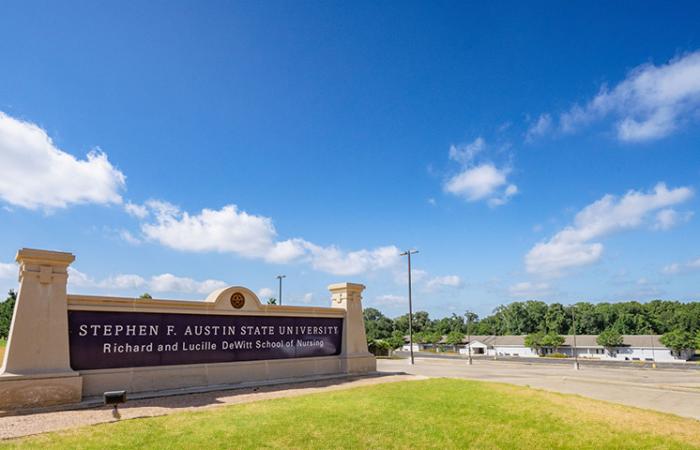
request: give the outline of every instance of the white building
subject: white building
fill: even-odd
[[[694,350],[688,349],[677,354],[662,344],[658,335],[623,335],[623,345],[611,348],[605,348],[596,343],[597,335],[577,335],[575,347],[573,335],[565,336],[565,341],[563,345],[557,348],[545,348],[541,349],[542,354],[560,353],[570,357],[576,356],[583,359],[588,359],[632,361],[681,362],[693,358]],[[539,357],[536,350],[525,346],[524,342],[525,336],[489,336],[471,336],[471,343],[465,339],[465,347],[458,350],[462,354],[467,354],[471,348],[472,355],[534,357]]]

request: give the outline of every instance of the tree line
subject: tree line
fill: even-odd
[[[16,294],[12,289],[8,293],[7,299],[0,304],[0,340],[4,340],[7,339],[14,309],[14,307],[16,300]]]
[[[574,322],[576,334],[603,335],[611,342],[626,334],[630,335],[651,334],[664,335],[662,342],[670,348],[700,348],[700,302],[686,302],[656,300],[644,303],[633,301],[614,303],[597,303],[581,302],[571,305],[530,300],[523,302],[515,302],[495,308],[493,313],[483,318],[472,312],[468,311],[461,315],[454,314],[440,319],[430,319],[429,314],[423,310],[413,314],[414,341],[420,343],[438,343],[444,335],[448,343],[459,343],[465,334],[480,335],[532,335],[532,339],[556,344],[559,340],[555,336],[574,334]],[[365,308],[364,314],[367,339],[370,344],[377,340],[394,343],[408,334],[408,314],[391,319],[374,308]]]

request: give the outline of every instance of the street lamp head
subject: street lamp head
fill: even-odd
[[[286,278],[286,275],[278,275],[279,276],[275,277],[279,279]]]
[[[408,250],[400,254],[400,256],[405,256],[418,253],[420,252],[417,250]]]

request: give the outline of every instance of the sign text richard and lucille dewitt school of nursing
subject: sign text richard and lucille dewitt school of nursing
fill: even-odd
[[[69,333],[71,366],[75,370],[228,362],[338,355],[341,351],[343,318],[208,315],[164,313],[69,311]]]

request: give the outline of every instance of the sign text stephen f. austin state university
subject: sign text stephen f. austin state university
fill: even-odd
[[[245,361],[339,355],[341,350],[343,318],[207,315],[193,314],[68,311],[71,367],[76,370]]]

